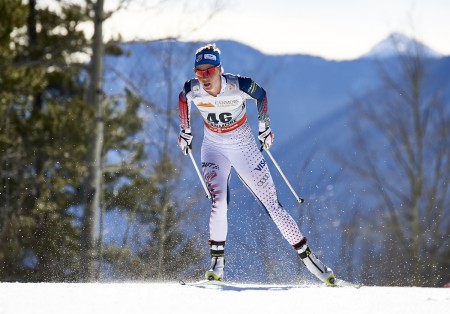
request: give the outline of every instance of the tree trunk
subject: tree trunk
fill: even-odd
[[[88,171],[85,185],[84,196],[85,211],[84,214],[82,236],[82,256],[81,277],[86,281],[94,281],[96,278],[95,272],[96,250],[97,246],[101,188],[102,186],[102,162],[103,132],[104,128],[102,98],[103,78],[103,54],[104,49],[102,36],[103,12],[104,0],[98,0],[95,6],[94,29],[94,34],[92,46],[93,53],[90,74],[91,78],[88,95],[88,103],[95,107],[95,132],[89,140],[87,156],[87,161]]]

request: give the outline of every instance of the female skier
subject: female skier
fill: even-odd
[[[212,197],[212,206],[209,226],[210,236],[209,241],[211,257],[211,264],[205,275],[207,280],[222,280],[225,266],[224,249],[227,236],[227,215],[228,203],[227,196],[231,167],[235,169],[241,179],[264,207],[284,237],[297,252],[308,270],[327,285],[334,285],[335,277],[332,270],[324,265],[311,251],[307,244],[307,239],[303,236],[294,220],[279,203],[276,189],[266,162],[251,132],[246,115],[246,99],[255,99],[257,104],[259,132],[258,138],[262,147],[267,150],[273,145],[274,137],[270,124],[266,92],[250,78],[231,74],[224,74],[220,63],[221,52],[214,44],[209,44],[196,51],[194,71],[197,77],[187,81],[179,95],[180,134],[177,142],[185,155],[190,151],[193,137],[191,130],[190,112],[192,104],[196,106],[200,112],[204,121],[204,137],[201,149],[201,162],[206,183]]]

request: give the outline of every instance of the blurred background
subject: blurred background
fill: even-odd
[[[441,287],[450,281],[450,24],[450,4],[443,0],[361,1],[262,1],[104,0],[0,0],[0,282],[59,282],[165,281],[200,279],[209,263],[208,228],[210,206],[190,160],[178,149],[178,95],[185,81],[192,78],[195,50],[212,41],[222,50],[222,64],[226,72],[250,76],[267,91],[271,126],[277,138],[271,151],[304,203],[299,205],[274,166],[268,159],[283,205],[299,224],[312,249],[341,278],[370,285],[417,286]],[[299,283],[314,280],[249,191],[232,172],[229,212],[229,235],[226,248],[226,280],[242,282]],[[194,138],[193,151],[199,165],[203,123],[193,107]],[[249,100],[247,104],[250,125],[257,131],[256,102]]]

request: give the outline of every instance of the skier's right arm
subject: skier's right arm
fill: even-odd
[[[193,137],[191,133],[190,120],[190,103],[187,96],[190,91],[191,87],[190,81],[187,81],[179,95],[179,109],[180,127],[180,131],[178,139],[178,144],[183,153],[187,155],[188,151],[192,148],[191,146]]]

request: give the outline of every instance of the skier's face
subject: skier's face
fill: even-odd
[[[208,64],[203,64],[196,67],[195,71],[196,75],[204,90],[215,97],[220,91],[221,85],[220,69],[222,68],[219,66],[212,66]]]

